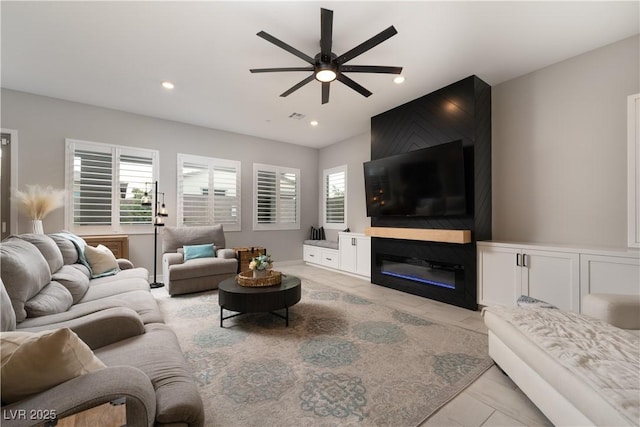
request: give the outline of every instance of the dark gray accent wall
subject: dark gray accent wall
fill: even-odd
[[[373,227],[392,227],[434,229],[463,229],[472,231],[472,243],[464,245],[437,244],[440,249],[451,246],[449,259],[439,260],[459,263],[465,266],[466,274],[464,289],[449,291],[422,286],[400,285],[397,279],[392,280],[376,271],[377,253],[394,253],[400,243],[406,255],[408,247],[414,247],[407,252],[418,254],[431,251],[426,248],[436,244],[428,242],[400,241],[393,239],[372,239],[372,282],[384,285],[473,309],[477,308],[476,301],[476,290],[475,241],[491,239],[491,87],[475,75],[460,81],[374,117],[371,121],[371,159],[373,160],[457,140],[462,140],[465,154],[465,171],[467,182],[467,216],[431,218],[423,217],[379,217],[370,219]]]

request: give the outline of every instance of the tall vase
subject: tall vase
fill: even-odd
[[[31,225],[32,223],[32,233],[37,234],[44,234],[43,225],[42,220],[38,219],[34,219],[36,220],[32,220]]]

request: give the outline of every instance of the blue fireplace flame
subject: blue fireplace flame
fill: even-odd
[[[449,289],[455,289],[454,285],[447,283],[430,280],[417,276],[410,275],[387,271],[382,271],[382,274],[386,275],[414,281],[437,286]]]

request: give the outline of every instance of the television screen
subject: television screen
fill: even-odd
[[[389,216],[457,216],[466,214],[465,171],[462,141],[454,141],[381,159],[365,162],[364,167],[367,215],[372,217]]]

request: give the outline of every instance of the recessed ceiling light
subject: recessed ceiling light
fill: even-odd
[[[398,75],[400,76],[395,77],[393,81],[395,82],[393,83],[399,84],[403,83],[405,80],[404,76]]]
[[[318,121],[314,120],[313,119],[310,123],[311,126],[316,126],[320,123]]]
[[[160,84],[166,89],[172,89],[174,88],[174,84],[172,82],[168,81],[164,81]]]

